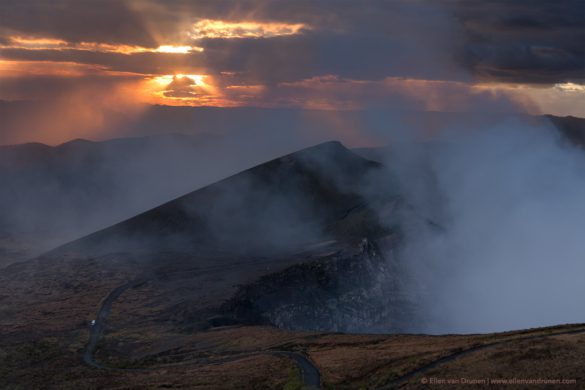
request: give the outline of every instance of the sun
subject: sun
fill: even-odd
[[[165,75],[154,77],[152,80],[162,87],[166,87],[167,86],[176,79],[180,79],[187,78],[193,81],[194,85],[200,87],[206,86],[207,84],[205,81],[207,77],[206,75],[188,74],[184,74],[179,73],[171,75]]]
[[[205,86],[206,84],[204,80],[205,80],[206,76],[204,75],[183,74],[182,74],[176,74],[175,76],[177,79],[186,78],[193,80],[196,86]]]

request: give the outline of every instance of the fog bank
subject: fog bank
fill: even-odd
[[[401,132],[394,135],[395,143],[386,161],[399,177],[403,192],[418,214],[426,216],[438,225],[429,224],[407,211],[404,221],[405,241],[401,255],[416,282],[410,287],[422,303],[424,320],[423,331],[434,333],[490,332],[585,321],[585,303],[582,299],[585,289],[582,279],[585,268],[585,240],[581,237],[585,224],[585,154],[567,141],[550,125],[508,120],[499,124],[462,130],[443,131],[428,142],[420,142],[413,133]]]

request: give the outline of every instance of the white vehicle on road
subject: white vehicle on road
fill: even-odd
[[[96,320],[92,320],[90,323],[90,326],[94,326],[96,322]]]

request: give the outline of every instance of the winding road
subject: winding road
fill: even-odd
[[[90,366],[99,369],[128,370],[136,371],[136,369],[121,369],[108,367],[98,363],[95,359],[95,353],[98,343],[103,336],[107,317],[110,313],[112,305],[127,289],[138,287],[149,280],[133,280],[113,289],[103,301],[99,309],[94,323],[90,329],[88,341],[84,349],[83,358],[84,362]],[[270,350],[268,351],[257,351],[249,353],[244,353],[234,357],[223,360],[226,361],[239,359],[243,357],[264,354],[270,354],[276,356],[284,356],[294,361],[300,371],[301,379],[304,385],[312,389],[321,389],[321,377],[318,369],[307,357],[300,353],[291,351]]]
[[[272,354],[278,356],[284,356],[294,360],[296,364],[300,371],[301,379],[304,385],[312,388],[321,389],[321,379],[319,371],[316,367],[307,357],[300,353],[287,351],[273,351]]]
[[[84,350],[83,359],[85,363],[95,368],[103,369],[108,367],[106,367],[96,362],[94,356],[97,344],[103,335],[105,328],[105,322],[111,310],[113,302],[125,291],[130,288],[136,287],[146,282],[145,280],[139,280],[135,281],[131,281],[114,289],[103,301],[99,310],[94,324],[90,327],[89,338]]]
[[[492,348],[516,341],[524,341],[550,337],[555,336],[585,333],[585,329],[581,328],[580,329],[567,331],[557,332],[520,337],[513,338],[475,346],[440,358],[424,365],[397,378],[385,385],[373,390],[380,390],[395,389],[400,385],[417,376],[425,373],[442,365],[478,351],[484,350]]]

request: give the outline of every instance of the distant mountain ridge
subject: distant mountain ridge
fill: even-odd
[[[54,147],[38,143],[4,146],[0,146],[0,251],[6,250],[2,261],[22,260],[61,244],[122,220],[225,177],[279,155],[284,150],[277,148],[273,151],[260,152],[252,148],[243,148],[210,134],[192,135],[170,134],[119,139],[97,142],[78,139]]]

